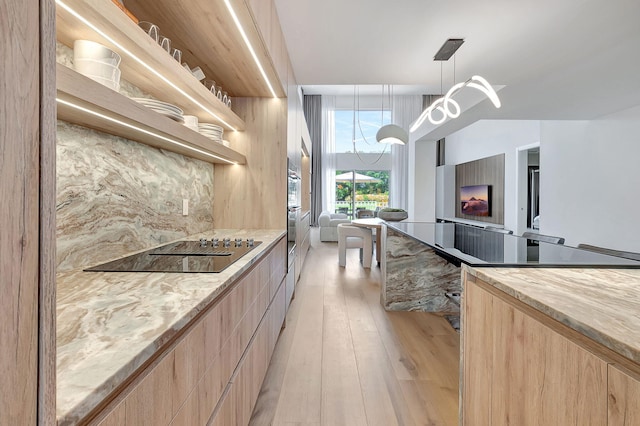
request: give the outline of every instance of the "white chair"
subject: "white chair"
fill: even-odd
[[[364,268],[371,268],[373,247],[372,242],[372,234],[370,229],[347,224],[341,224],[337,225],[338,237],[339,265],[342,267],[346,266],[346,248],[358,248],[362,251],[360,256]]]

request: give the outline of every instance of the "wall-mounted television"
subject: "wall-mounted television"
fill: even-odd
[[[473,185],[471,186],[464,186],[460,187],[460,191],[461,213],[467,215],[491,217],[491,185]]]

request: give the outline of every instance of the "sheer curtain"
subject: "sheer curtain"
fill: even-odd
[[[322,98],[322,162],[322,185],[323,197],[322,208],[331,212],[335,212],[335,170],[336,166],[335,129],[335,96],[327,96],[323,95]]]
[[[390,174],[389,205],[391,207],[408,210],[408,205],[409,169],[410,168],[409,155],[413,151],[411,145],[415,143],[411,141],[406,145],[392,145],[391,149],[392,165]],[[412,122],[415,121],[422,111],[422,99],[420,95],[410,96],[405,95],[401,96],[393,96],[392,107],[392,117],[391,122],[403,128],[409,133],[409,129]]]
[[[317,220],[322,210],[322,164],[323,164],[321,139],[322,135],[322,104],[321,95],[305,95],[303,104],[304,112],[312,143],[311,185],[311,201],[310,205],[311,211],[310,226],[318,226]]]

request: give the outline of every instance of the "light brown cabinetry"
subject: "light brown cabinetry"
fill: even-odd
[[[608,426],[631,426],[640,425],[640,374],[632,373],[628,370],[624,370],[614,365],[609,365],[608,372]]]
[[[640,375],[613,363],[623,361],[637,372],[637,367],[629,360],[623,360],[616,354],[466,272],[463,306],[463,344],[461,384],[462,424],[475,426],[526,425],[640,425]]]
[[[268,365],[280,329],[284,320],[284,265],[286,261],[286,242],[283,238],[268,254],[243,277],[237,281],[225,295],[203,313],[172,345],[159,355],[154,363],[139,374],[132,384],[113,397],[113,403],[94,418],[93,423],[103,426],[114,424],[193,425],[204,425],[214,417],[214,412],[223,413],[231,406],[233,414],[249,412],[236,419],[241,422],[232,424],[246,424],[249,418]]]
[[[307,254],[310,247],[310,212],[306,212],[301,215],[301,217],[296,229],[296,263],[295,272],[296,276],[295,278],[296,282],[299,280],[302,268]]]
[[[502,298],[482,287],[480,280],[467,279],[465,288],[464,315],[463,396],[463,424],[468,425],[607,425],[607,363],[600,358],[521,310],[508,301],[508,295]]]

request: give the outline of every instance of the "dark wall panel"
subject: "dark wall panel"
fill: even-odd
[[[504,154],[498,155],[461,164],[456,165],[456,217],[465,219],[497,224],[504,224],[504,194],[505,158]],[[461,211],[460,192],[460,187],[472,185],[491,185],[491,199],[490,216],[486,217],[463,214]]]

